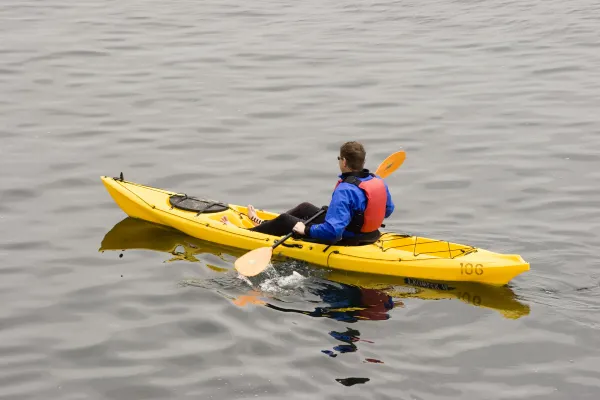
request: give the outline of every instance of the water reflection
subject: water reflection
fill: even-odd
[[[352,386],[356,384],[363,384],[369,381],[371,379],[367,378],[358,378],[352,377],[350,378],[340,379],[336,379],[336,381],[344,385],[345,386]]]
[[[384,320],[390,318],[389,310],[402,305],[401,299],[414,298],[425,300],[458,300],[469,305],[495,310],[505,317],[515,319],[529,314],[529,306],[518,301],[513,291],[508,287],[500,287],[471,283],[438,282],[418,280],[411,278],[352,273],[325,269],[298,263],[283,262],[277,266],[277,271],[284,275],[289,272],[285,278],[278,277],[275,286],[283,291],[288,283],[291,287],[297,286],[294,277],[311,277],[310,284],[302,285],[303,295],[306,300],[303,305],[310,304],[309,296],[316,296],[319,303],[327,304],[310,310],[304,310],[275,305],[272,297],[266,296],[273,277],[263,274],[262,282],[247,280],[253,290],[242,284],[237,285],[227,294],[236,305],[260,304],[282,312],[302,313],[309,316],[330,318],[346,322],[354,322],[358,320]],[[233,263],[237,257],[243,255],[246,251],[201,240],[173,229],[131,218],[126,218],[114,226],[105,236],[101,244],[100,251],[146,250],[169,253],[170,257],[165,262],[181,261],[202,262],[210,269],[218,273],[234,272]],[[201,254],[209,254],[219,257],[223,262],[220,267],[202,260]],[[185,282],[189,285],[214,287],[214,281],[192,279]],[[301,275],[292,271],[301,271]]]
[[[395,306],[393,298],[389,295],[381,291],[340,284],[335,285],[331,284],[322,283],[319,289],[313,289],[309,292],[322,300],[320,301],[329,305],[322,307],[317,307],[312,311],[299,310],[291,308],[287,308],[266,303],[267,307],[283,312],[292,312],[304,314],[313,317],[324,317],[334,319],[342,322],[351,323],[360,320],[386,320],[390,318],[389,311]],[[401,306],[401,301],[396,305]]]
[[[187,279],[183,284],[187,286],[197,286],[213,290],[228,298],[237,306],[260,305],[280,312],[301,314],[316,318],[327,318],[349,324],[359,321],[383,321],[389,319],[391,309],[404,307],[403,298],[416,298],[427,300],[454,299],[476,307],[486,307],[497,311],[507,318],[517,318],[529,314],[529,306],[519,302],[510,288],[473,284],[423,281],[409,278],[350,273],[328,270],[292,261],[278,262],[276,268],[257,277],[239,279],[232,265],[236,258],[243,255],[245,251],[200,240],[169,228],[126,217],[105,235],[99,251],[113,250],[122,251],[138,249],[169,253],[169,257],[165,262],[183,261],[204,263],[209,269],[218,273],[217,277],[202,279]],[[344,330],[328,332],[339,344],[320,351],[331,359],[347,353],[356,353],[360,344],[374,344],[370,340],[362,338],[358,329],[346,326]],[[347,386],[367,383],[371,379],[360,377],[336,378],[337,383]],[[216,256],[224,262],[219,266],[207,263],[203,254]],[[365,358],[364,363],[383,364],[385,360]]]

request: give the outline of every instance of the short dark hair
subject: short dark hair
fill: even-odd
[[[348,167],[354,171],[361,171],[364,167],[366,153],[364,148],[362,144],[358,142],[354,141],[350,141],[343,144],[340,149],[340,157],[345,159],[347,163]]]

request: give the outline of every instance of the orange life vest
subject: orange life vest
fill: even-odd
[[[346,229],[351,232],[358,233],[366,233],[373,232],[379,229],[384,220],[385,216],[387,200],[387,193],[384,181],[373,174],[368,174],[374,177],[367,181],[361,181],[356,176],[351,175],[339,180],[336,187],[343,182],[350,183],[355,185],[362,190],[365,195],[367,200],[366,209],[354,215],[350,223]]]

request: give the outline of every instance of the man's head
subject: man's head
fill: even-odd
[[[364,167],[366,153],[364,148],[362,144],[355,141],[351,141],[343,144],[340,149],[340,154],[338,158],[340,169],[343,173],[346,172],[353,172],[361,171]]]

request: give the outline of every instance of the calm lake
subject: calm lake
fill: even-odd
[[[597,399],[600,395],[600,116],[600,6],[597,0],[550,1],[282,1],[4,0],[0,3],[0,330],[0,398],[11,399],[434,399]],[[104,189],[99,177],[124,175],[129,181],[281,213],[302,201],[327,205],[338,176],[338,147],[347,140],[360,140],[367,149],[367,167],[374,170],[387,155],[404,148],[407,160],[387,181],[397,207],[385,229],[453,241],[504,253],[519,253],[532,267],[505,287],[434,285],[410,279],[386,279],[375,276],[352,277],[299,262],[278,263],[267,275],[241,280],[232,265],[244,251],[214,245],[186,235],[126,217]]]

